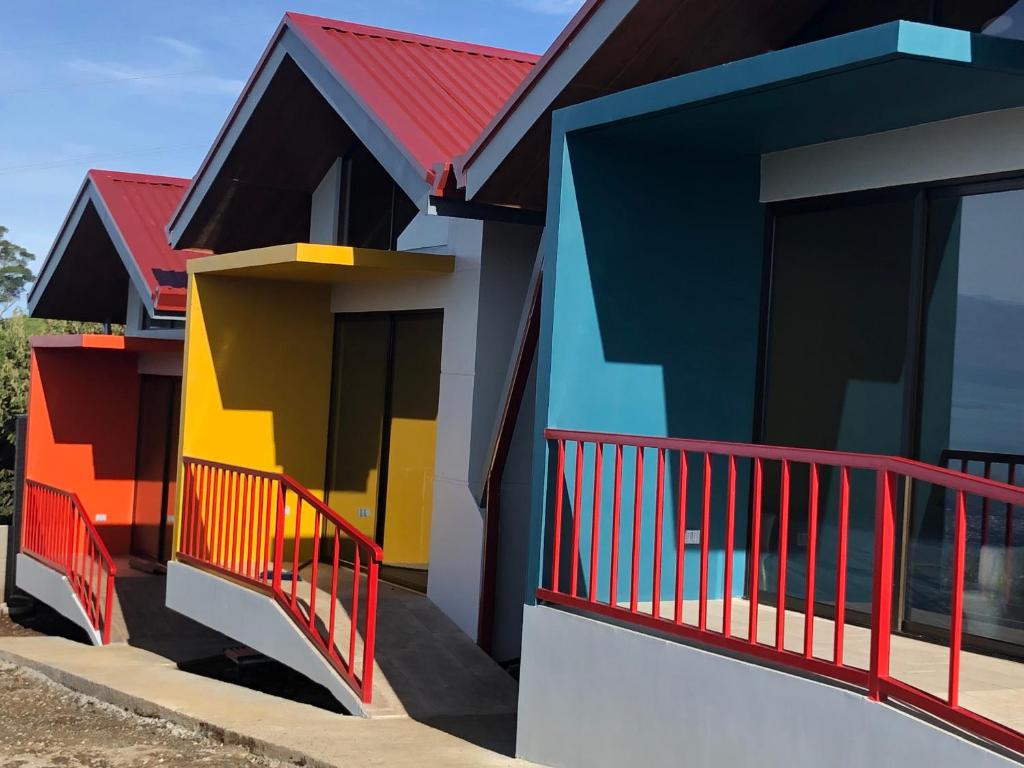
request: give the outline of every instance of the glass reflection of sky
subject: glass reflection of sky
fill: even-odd
[[[950,447],[959,450],[978,450],[1024,454],[1024,189],[966,197],[962,200],[959,252],[959,271]]]

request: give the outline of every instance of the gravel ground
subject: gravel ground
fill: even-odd
[[[224,744],[155,718],[144,718],[71,691],[32,671],[0,662],[0,768],[185,768],[192,765],[213,768],[279,768],[282,764],[256,756],[241,746]]]

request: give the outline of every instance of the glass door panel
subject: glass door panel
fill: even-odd
[[[1024,189],[971,194],[959,191],[934,193],[929,205],[924,309],[925,331],[918,456],[923,461],[1019,484],[1024,473],[1024,352]],[[969,497],[965,608],[965,632],[976,637],[1021,644],[1024,634],[1024,510],[1009,510],[1003,505],[986,505]],[[949,620],[954,498],[930,489],[915,489],[907,527],[906,620],[918,627],[945,630]]]
[[[382,445],[389,363],[390,321],[387,316],[339,316],[336,323],[335,355],[328,452],[328,504],[370,538],[378,540],[378,490],[380,482]]]
[[[777,445],[898,455],[904,451],[904,430],[909,353],[908,322],[914,236],[914,199],[909,196],[882,202],[829,204],[825,207],[778,211],[775,217],[768,346],[762,442]],[[851,474],[851,508],[849,524],[848,599],[851,609],[870,605],[870,568],[873,546],[874,483],[870,475]],[[838,517],[838,474],[826,469],[821,472],[816,565],[816,602],[834,603]],[[794,472],[791,485],[787,595],[802,598],[806,589],[808,480],[805,468]],[[761,580],[770,600],[778,566],[779,469],[766,467]]]

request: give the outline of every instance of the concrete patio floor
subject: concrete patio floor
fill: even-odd
[[[317,766],[387,766],[391,768],[409,768],[432,765],[458,768],[532,765],[477,745],[493,737],[491,731],[506,729],[506,721],[496,722],[494,717],[462,718],[456,727],[440,730],[407,717],[365,719],[334,714],[325,710],[182,671],[170,660],[148,651],[123,644],[94,648],[60,637],[0,637],[0,660],[31,668],[76,691],[144,715],[159,717],[184,727],[207,732],[229,743],[241,743],[268,757]]]

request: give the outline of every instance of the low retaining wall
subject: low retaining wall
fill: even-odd
[[[894,707],[873,702],[858,693],[545,606],[528,606],[525,610],[516,756],[557,768],[619,768],[625,765],[660,766],[756,766],[763,768],[898,766],[905,768],[1009,768],[1020,764]]]

